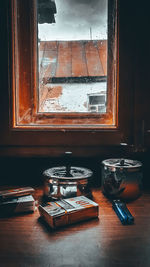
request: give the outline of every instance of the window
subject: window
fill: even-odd
[[[107,88],[107,31],[108,5],[107,0],[90,1],[86,0],[79,1],[79,0],[72,1],[68,0],[57,0],[53,1],[49,0],[37,0],[38,36],[38,43],[39,73],[39,111],[44,112],[77,112],[75,113],[91,112],[88,108],[88,94],[90,93],[101,94],[102,90],[106,92]],[[93,109],[92,112],[101,113],[106,113],[106,110]]]
[[[138,110],[135,100],[135,92],[136,94],[136,102],[141,103],[141,94],[145,102],[145,95],[141,89],[145,80],[145,89],[147,87],[145,71],[141,80],[141,74],[144,65],[143,53],[143,49],[145,44],[141,41],[135,42],[138,38],[139,30],[137,25],[142,26],[139,16],[134,17],[135,9],[135,3],[130,3],[130,8],[126,1],[117,1],[117,20],[118,24],[116,44],[117,52],[117,63],[116,74],[114,71],[115,82],[113,88],[116,88],[117,92],[109,91],[108,96],[116,95],[116,104],[111,108],[116,116],[114,122],[111,121],[111,114],[104,113],[90,112],[82,114],[63,113],[59,114],[44,112],[39,112],[38,91],[37,78],[38,80],[37,69],[37,52],[38,48],[37,37],[37,23],[35,23],[36,12],[35,1],[27,0],[7,0],[5,1],[0,1],[1,10],[2,28],[3,32],[2,39],[3,48],[1,51],[5,60],[1,60],[1,74],[2,78],[1,91],[1,129],[0,134],[1,154],[30,156],[41,155],[49,157],[59,156],[66,151],[72,151],[74,156],[81,156],[86,157],[100,155],[107,157],[116,155],[116,151],[120,152],[120,148],[119,144],[122,142],[130,144],[134,144],[134,136],[140,132],[135,127],[135,116],[140,130],[139,115],[143,117],[141,110],[146,114],[148,122],[148,109],[149,105],[144,105],[145,109],[140,107]],[[109,14],[114,14],[113,9],[113,2],[109,1]],[[114,30],[115,22],[110,24],[111,28],[108,34]],[[108,54],[112,57],[113,50],[108,46]],[[95,93],[90,92],[86,99],[88,105],[90,104],[89,96]],[[110,75],[108,83],[112,84]],[[106,103],[110,105],[106,96]],[[141,55],[141,61],[137,61]],[[6,63],[9,57],[9,65]],[[138,87],[140,94],[137,94]],[[110,43],[114,44],[113,39]],[[9,69],[9,78],[7,77]],[[94,99],[94,105],[97,105]],[[8,54],[8,47],[10,53]],[[149,98],[147,96],[147,103]]]
[[[118,115],[117,60],[117,0],[92,1],[73,1],[73,5],[67,0],[63,0],[64,4],[59,0],[32,0],[20,1],[12,0],[13,39],[13,127],[17,128],[78,129],[116,129],[118,122]],[[85,19],[79,20],[79,16],[87,15],[87,21],[80,31],[81,25]],[[72,8],[77,9],[74,12],[75,18],[71,19],[65,19],[65,16],[73,17]],[[100,33],[100,26],[105,29]],[[74,28],[74,33],[72,36],[72,28]],[[90,15],[95,12],[93,17]]]

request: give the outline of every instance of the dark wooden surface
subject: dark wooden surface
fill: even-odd
[[[0,218],[0,267],[9,267],[40,266],[44,267],[51,266],[65,266],[96,267],[94,266],[111,267],[121,266],[130,267],[150,267],[150,193],[145,193],[137,200],[128,204],[129,209],[135,218],[135,225],[123,226],[112,209],[111,205],[108,201],[102,194],[100,190],[97,189],[93,191],[94,200],[99,203],[100,207],[99,216],[99,220],[95,219],[61,228],[57,230],[53,231],[39,219],[39,214],[38,210],[33,213],[35,214],[20,215],[9,218]],[[36,200],[42,194],[42,190],[37,190],[35,196]]]

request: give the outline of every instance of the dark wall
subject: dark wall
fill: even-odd
[[[0,157],[0,185],[8,185],[6,184],[15,185],[41,185],[43,182],[43,178],[42,174],[44,170],[56,166],[62,166],[66,165],[66,161],[63,155],[59,158],[47,157]],[[101,185],[101,163],[104,159],[113,158],[128,158],[138,160],[142,162],[143,166],[143,184],[145,189],[150,189],[150,153],[148,150],[143,153],[133,153],[126,151],[121,151],[120,148],[105,154],[105,156],[95,157],[89,158],[79,157],[77,158],[72,156],[70,160],[71,166],[78,166],[88,168],[93,171],[93,176],[92,185],[97,187]]]

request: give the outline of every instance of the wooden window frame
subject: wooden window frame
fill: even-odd
[[[38,112],[38,98],[39,100],[37,69],[38,69],[37,47],[37,33],[36,16],[37,18],[36,9],[36,0],[30,1],[32,0],[21,1],[13,0],[12,5],[13,37],[13,92],[13,119],[12,117],[13,124],[13,128],[37,128],[35,129],[45,128],[53,130],[60,129],[106,129],[104,128],[115,129],[118,124],[118,99],[116,82],[117,78],[116,72],[117,68],[117,38],[116,34],[117,28],[117,11],[116,16],[112,16],[111,11],[116,8],[117,0],[109,0],[108,11],[108,16],[110,21],[110,25],[108,33],[108,63],[107,96],[107,111],[103,114],[89,113],[91,112],[83,113],[58,113]],[[29,10],[32,12],[25,12]]]
[[[23,42],[22,52],[19,56],[26,58],[25,65],[27,69],[27,72],[22,72],[22,66],[20,66],[21,77],[17,76],[15,63],[16,61],[16,55],[15,38],[14,29],[16,20],[13,16],[14,1],[7,0],[6,3],[7,20],[4,20],[7,24],[5,37],[6,43],[8,42],[9,55],[8,56],[9,63],[8,64],[9,75],[8,79],[9,83],[4,85],[1,91],[1,111],[3,111],[3,116],[1,116],[1,130],[0,135],[1,155],[40,156],[46,156],[53,157],[61,155],[65,150],[72,150],[75,156],[82,156],[86,157],[100,155],[104,155],[110,157],[111,152],[116,151],[116,147],[120,148],[120,143],[134,144],[134,76],[133,59],[135,56],[135,51],[133,29],[134,26],[132,13],[133,9],[129,10],[126,2],[118,0],[118,34],[117,43],[118,47],[117,52],[117,73],[118,73],[116,82],[118,90],[117,99],[117,122],[115,126],[101,127],[73,128],[62,127],[60,128],[56,127],[52,128],[42,125],[34,125],[30,120],[32,113],[31,104],[34,97],[32,88],[35,88],[36,73],[32,71],[34,69],[35,59],[31,65],[30,63],[30,56],[32,56],[32,50],[28,50],[26,46],[27,38],[25,34],[26,30],[26,27],[20,30],[22,38],[20,41],[20,46]],[[16,88],[21,81],[22,83],[22,93],[23,97],[26,101],[27,112],[23,118],[27,123],[26,125],[13,125],[16,118],[16,113],[15,106],[17,98],[16,92]],[[30,97],[26,98],[26,90],[30,91]],[[128,24],[126,24],[126,18],[128,15]],[[6,68],[5,67],[3,74],[7,73]],[[22,15],[28,20],[24,12]],[[28,29],[28,34],[31,34],[30,29]],[[25,106],[19,107],[23,110]],[[9,84],[9,90],[6,89]],[[128,31],[128,39],[126,33]],[[6,46],[5,52],[6,54],[7,47]],[[20,105],[24,105],[22,101]],[[33,42],[32,37],[30,42]]]

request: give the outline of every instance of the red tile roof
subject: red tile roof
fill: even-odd
[[[91,40],[89,41],[44,41],[40,42],[39,50],[40,72],[40,78],[44,83],[51,82],[63,82],[67,79],[78,82],[84,79],[90,79],[94,78],[98,80],[106,78],[107,74],[107,40]]]

